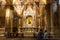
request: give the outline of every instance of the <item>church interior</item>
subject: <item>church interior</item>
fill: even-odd
[[[21,36],[21,35],[25,37],[29,37],[28,36],[32,37],[35,36],[33,37],[37,36],[37,35],[42,27],[43,31],[47,30],[50,34],[51,33],[54,38],[59,38],[60,36],[60,0],[0,0],[0,36],[17,36],[15,35]]]

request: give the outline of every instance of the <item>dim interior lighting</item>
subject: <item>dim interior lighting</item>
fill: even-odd
[[[6,17],[9,17],[10,11],[10,9],[8,7],[6,10]]]

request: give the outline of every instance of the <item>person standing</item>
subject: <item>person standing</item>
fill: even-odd
[[[47,40],[52,39],[52,37],[51,33],[46,30],[45,29],[44,38]]]
[[[40,32],[38,34],[38,38],[43,39],[44,38],[44,34],[43,29],[40,29]]]
[[[49,37],[47,30],[45,30],[44,34],[44,38],[47,39],[48,39],[48,35]]]

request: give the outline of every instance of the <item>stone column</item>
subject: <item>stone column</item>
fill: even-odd
[[[13,30],[13,10],[11,10],[10,13],[10,19],[11,29],[11,33]]]
[[[12,4],[10,0],[6,0],[6,6],[5,4],[6,11],[5,17],[6,19],[6,23],[5,21],[6,24],[6,28],[5,26],[6,32],[12,32],[12,19],[13,21],[12,11],[13,7],[12,9]]]
[[[53,0],[50,0],[50,4],[51,2],[50,7],[50,11],[51,23],[51,34],[54,34],[54,30],[53,21]]]
[[[22,32],[21,31],[22,23],[22,17],[19,16],[19,20],[17,21],[19,21],[18,26],[19,24],[18,29],[18,33]]]
[[[45,5],[46,13],[47,11],[46,15],[47,27],[47,31],[50,32],[51,32],[51,8],[50,10],[51,6],[50,8],[51,4],[51,0],[47,0],[47,4]]]
[[[43,4],[40,4],[40,21],[41,23],[40,28],[44,27],[42,25],[42,24],[43,16],[42,18],[43,12],[42,14],[43,10],[43,6],[44,8]]]
[[[59,29],[60,27],[60,3],[58,6],[58,10],[59,18]]]
[[[46,4],[46,0],[40,0],[40,7],[39,5],[40,9],[40,16],[41,26],[40,24],[41,27],[39,28],[43,28],[44,31],[45,23],[44,17],[45,17],[44,11],[45,9],[44,8]]]
[[[56,0],[58,1],[58,11],[57,9],[58,13],[58,26],[57,24],[58,29],[56,30],[58,30],[57,34],[58,32],[58,38],[60,38],[60,6],[59,2],[60,0]]]
[[[60,4],[59,7],[59,13],[58,11],[59,17],[59,30],[60,28]],[[58,31],[60,32],[60,30]],[[60,35],[60,33],[58,34]],[[60,37],[60,36],[59,36],[59,37]]]
[[[10,27],[9,26],[9,24],[10,16],[9,18],[10,12],[10,8],[7,7],[6,10],[6,15],[5,16],[6,20],[5,24],[6,22],[5,26],[6,24],[6,28]],[[8,30],[7,28],[6,31]]]

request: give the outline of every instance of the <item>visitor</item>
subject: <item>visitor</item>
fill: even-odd
[[[44,34],[44,38],[47,39],[48,39],[48,35],[49,37],[47,30],[45,30]]]
[[[52,37],[51,33],[46,30],[45,29],[44,38],[47,40],[53,39],[52,38]]]
[[[38,34],[38,38],[43,39],[44,38],[44,34],[43,29],[40,29],[40,32]]]

